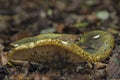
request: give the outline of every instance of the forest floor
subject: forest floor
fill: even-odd
[[[0,61],[0,80],[108,80],[112,79],[117,80],[115,79],[120,80],[120,1],[118,0],[0,0],[0,56],[1,54]],[[76,34],[80,34],[80,35],[88,32],[93,30],[101,30],[111,32],[114,37],[115,41],[114,50],[113,48],[112,53],[106,61],[99,62],[95,64],[95,69],[91,68],[92,65],[88,63],[81,63],[79,67],[78,65],[79,70],[75,71],[63,71],[62,73],[59,71],[54,71],[56,72],[49,70],[46,71],[43,67],[43,73],[35,69],[35,70],[31,71],[30,68],[34,66],[30,65],[26,65],[18,66],[11,67],[7,65],[5,65],[6,61],[6,57],[3,55],[6,53],[11,49],[10,43],[14,42],[20,39],[27,37],[45,33],[57,33]]]

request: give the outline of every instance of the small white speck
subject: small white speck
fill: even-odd
[[[14,44],[15,47],[19,46],[19,44]]]
[[[92,38],[95,39],[96,39],[100,37],[100,35],[97,35]]]
[[[63,41],[61,42],[64,44],[69,44],[67,42]]]

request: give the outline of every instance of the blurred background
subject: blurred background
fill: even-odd
[[[5,40],[5,41],[9,39],[11,41],[13,41],[23,37],[39,34],[44,33],[65,33],[78,34],[93,30],[97,29],[110,31],[111,32],[114,34],[115,34],[119,33],[120,29],[120,22],[119,24],[120,18],[120,1],[118,0],[74,0],[0,0],[0,39]]]

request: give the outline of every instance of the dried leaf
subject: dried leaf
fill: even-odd
[[[86,15],[87,20],[91,22],[95,22],[97,19],[96,15],[94,14],[89,14],[91,15]]]
[[[99,0],[87,0],[86,3],[88,6],[92,6],[98,4],[99,2]]]
[[[22,73],[18,73],[16,74],[12,74],[9,79],[10,80],[33,80],[33,78],[30,74],[30,76],[26,76],[26,75]]]
[[[62,77],[62,80],[92,80],[92,77],[88,74],[83,74],[85,75],[81,74],[73,74],[71,75],[64,75],[66,76]]]
[[[13,78],[15,78],[15,80],[24,80],[24,76],[26,75],[19,73],[21,74],[19,74]]]
[[[4,46],[0,44],[0,53],[3,52]]]
[[[108,79],[120,79],[120,55],[118,55],[114,54],[110,60],[108,65],[106,69],[108,77]]]
[[[6,53],[4,51],[3,53],[4,46],[0,44],[0,63],[3,65],[7,64],[8,60],[8,57]]]
[[[88,26],[89,25],[88,22],[80,22],[82,23],[77,23],[72,26],[78,28],[83,28]]]
[[[48,76],[44,76],[43,75],[42,80],[50,80],[50,77]]]
[[[110,14],[108,13],[110,12],[103,10],[105,11],[98,11],[96,14],[97,18],[101,20],[107,20],[108,19]]]
[[[8,57],[6,53],[2,53],[4,54],[0,54],[1,59],[0,57],[1,60],[0,60],[3,66],[4,65],[8,63]]]
[[[120,31],[113,28],[108,28],[108,31],[114,34],[118,34],[119,32]]]
[[[57,31],[57,32],[62,33],[64,28],[65,28],[65,25],[62,23],[58,24],[57,25],[57,29],[56,27]]]
[[[41,80],[42,77],[38,74],[37,73],[33,75],[33,79],[36,80]]]
[[[32,34],[28,31],[24,31],[20,32],[16,34],[12,37],[11,38],[12,41],[15,41],[26,37],[30,37],[31,35]]]
[[[102,69],[106,67],[107,65],[107,64],[99,62],[98,61],[95,65],[96,68],[98,69]]]
[[[47,28],[40,31],[41,34],[50,33],[52,33],[56,31],[56,29],[52,27],[53,28]]]

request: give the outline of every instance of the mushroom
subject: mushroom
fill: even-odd
[[[91,63],[102,61],[109,56],[111,52],[114,45],[114,39],[112,35],[108,32],[97,30],[96,31],[92,31],[85,34],[79,38],[79,35],[63,34],[41,34],[37,36],[26,38],[23,39],[18,41],[11,44],[13,48],[10,50],[8,55],[10,61],[17,60],[23,61],[27,61],[44,64],[52,66],[56,66],[55,65],[60,63],[62,64],[66,63],[75,64],[75,65],[79,63],[84,61],[87,62],[93,62]],[[80,40],[77,40],[78,39]]]

